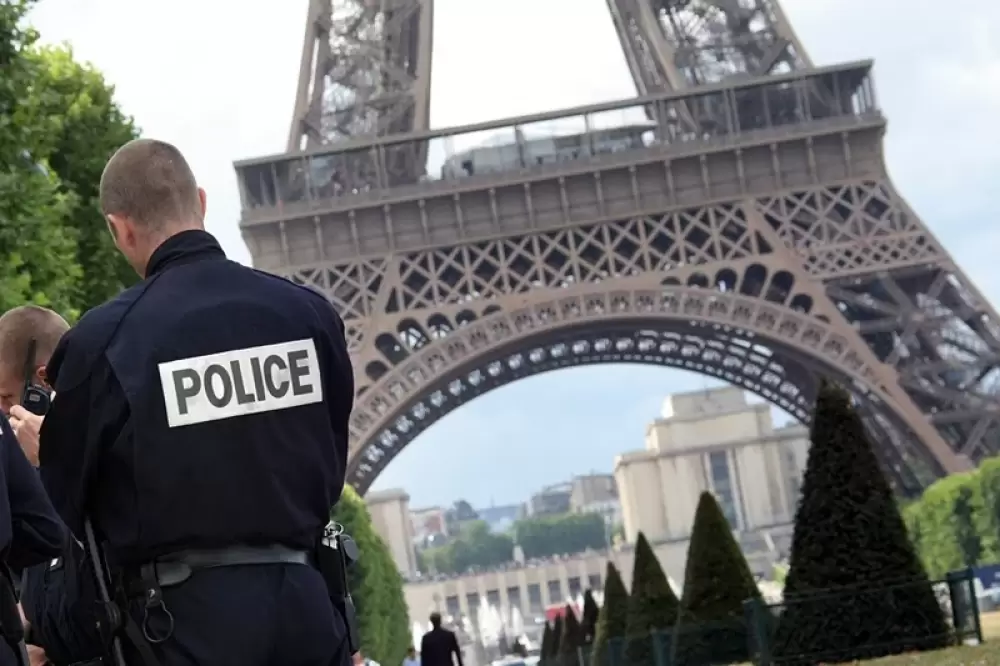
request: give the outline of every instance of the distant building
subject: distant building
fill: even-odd
[[[577,513],[597,513],[603,516],[610,527],[620,524],[622,520],[621,505],[619,500],[617,484],[612,474],[588,474],[574,477],[571,483],[570,510]]]
[[[536,517],[565,514],[571,512],[572,483],[565,483],[548,487],[532,496],[527,504],[527,514]]]
[[[380,491],[369,491],[364,498],[376,531],[387,545],[400,572],[405,577],[414,576],[417,572],[416,552],[414,548],[413,531],[409,508],[409,496],[405,491],[398,489]]]
[[[449,532],[446,510],[440,507],[429,507],[429,508],[410,510],[410,520],[412,525],[414,542],[419,547],[429,547],[439,542],[443,543],[447,539]]]
[[[669,396],[664,404],[663,415],[647,427],[645,450],[623,454],[616,459],[615,473],[621,498],[626,539],[631,543],[640,531],[653,541],[687,539],[690,535],[695,509],[701,492],[707,490],[715,494],[731,526],[745,544],[763,542],[767,548],[784,548],[765,535],[775,528],[788,526],[793,519],[808,446],[808,430],[799,424],[775,429],[768,404],[748,404],[742,390],[733,387]]]

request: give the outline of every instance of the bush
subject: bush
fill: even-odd
[[[545,661],[550,657],[553,651],[552,647],[553,641],[553,631],[551,625],[546,621],[543,631],[539,654],[540,661]]]
[[[626,636],[629,595],[618,571],[614,564],[609,562],[606,568],[603,603],[598,613],[591,653],[591,666],[619,666],[622,661],[621,647]]]
[[[824,381],[820,388],[811,429],[812,444],[803,480],[801,501],[797,510],[789,569],[785,590],[785,608],[777,630],[775,657],[811,657],[804,662],[812,663],[821,658],[840,661],[869,658],[907,651],[943,647],[951,641],[947,626],[925,571],[913,548],[889,485],[883,475],[863,425],[846,392]]]
[[[682,606],[683,633],[678,637],[681,662],[687,665],[718,663],[723,664],[749,661],[747,627],[744,618],[743,602],[747,599],[760,597],[760,593],[746,560],[718,503],[712,493],[704,492],[701,496],[696,511],[687,558]]]
[[[584,597],[581,630],[582,641],[586,644],[591,644],[594,639],[594,635],[598,618],[599,610],[591,590],[586,590]]]
[[[569,666],[577,661],[577,651],[583,644],[580,624],[572,607],[567,604],[564,610],[562,629],[559,642],[559,654],[561,662],[565,666]]]
[[[346,487],[340,500],[332,512],[332,519],[341,524],[357,543],[360,553],[359,559],[349,570],[349,582],[358,615],[362,649],[365,655],[382,664],[400,664],[413,640],[403,589],[403,582],[389,549],[375,531],[368,511],[363,501],[352,488]]]
[[[679,603],[652,549],[644,535],[640,533],[635,544],[632,589],[628,604],[627,625],[626,663],[630,666],[648,666],[656,662],[654,643],[662,633],[672,631],[678,617]]]

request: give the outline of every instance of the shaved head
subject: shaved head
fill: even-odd
[[[56,312],[39,306],[28,305],[11,309],[0,317],[0,411],[8,413],[12,405],[19,402],[25,379],[26,366],[37,383],[47,383],[47,378],[44,369],[61,338],[69,329],[68,323]],[[35,343],[34,359],[28,359],[32,339]]]
[[[137,139],[126,144],[115,153],[106,166],[100,182],[100,204],[104,215],[127,219],[137,227],[150,232],[159,232],[170,226],[200,226],[203,221],[203,209],[198,186],[190,166],[177,148],[165,142],[148,139]]]
[[[23,366],[26,360],[30,341],[34,338],[36,345],[35,357],[31,363],[45,365],[61,338],[70,327],[68,323],[57,313],[49,309],[33,305],[25,305],[10,310],[0,317],[0,364]]]

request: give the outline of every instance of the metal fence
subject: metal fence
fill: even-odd
[[[949,574],[945,580],[932,582],[903,582],[878,586],[848,587],[789,598],[773,605],[756,598],[744,603],[744,617],[711,624],[689,624],[679,621],[674,627],[644,636],[613,639],[596,655],[591,646],[579,648],[576,652],[542,660],[540,666],[705,666],[752,663],[758,666],[797,666],[864,656],[874,657],[919,650],[983,642],[973,571],[969,569]],[[794,616],[821,613],[830,607],[857,608],[861,617],[834,617],[809,623],[814,629],[812,636],[782,628],[782,621]],[[871,610],[902,607],[914,609],[909,622],[901,625]],[[946,621],[944,626],[933,612],[922,613],[913,599],[930,596],[940,605]],[[863,634],[842,635],[863,625]]]

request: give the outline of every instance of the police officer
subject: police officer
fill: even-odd
[[[94,573],[81,542],[68,537],[60,557],[25,569],[22,579],[21,598],[25,616],[30,627],[28,643],[41,648],[47,661],[57,665],[80,663],[101,658],[106,652],[107,640],[98,630],[99,622],[107,620],[100,616]],[[33,465],[38,465],[39,431],[43,417],[30,412],[20,404],[27,386],[49,392],[47,369],[49,358],[69,326],[61,316],[49,309],[33,305],[26,305],[12,309],[0,316],[0,410],[9,415],[12,428],[27,459]]]
[[[81,535],[89,516],[113,570],[116,595],[128,608],[125,619],[126,650],[134,663],[344,666],[349,662],[344,618],[334,610],[320,572],[308,564],[344,484],[353,380],[342,321],[322,296],[283,279],[233,263],[203,226],[207,198],[178,149],[157,140],[136,140],[122,147],[108,162],[100,183],[100,203],[117,246],[144,281],[87,314],[61,341],[47,367],[56,394],[41,430],[40,469],[51,499],[71,530]]]
[[[0,574],[0,646],[0,666],[6,666],[21,663],[19,642],[24,638],[14,587],[14,572],[47,561],[59,555],[67,536],[63,526],[45,493],[35,471],[25,457],[6,417],[0,413],[0,554],[3,558]]]

